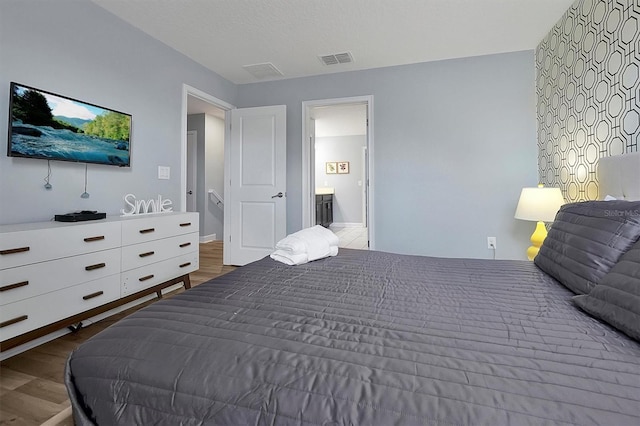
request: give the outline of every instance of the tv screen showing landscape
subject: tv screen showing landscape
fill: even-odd
[[[13,82],[10,88],[10,107],[8,156],[91,163],[105,164],[125,167],[130,165],[130,149],[131,115],[112,110]]]

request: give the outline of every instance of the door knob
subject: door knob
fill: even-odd
[[[191,190],[187,191],[188,196],[189,195],[192,195],[194,193],[192,192],[194,191]]]
[[[281,198],[285,195],[281,192],[279,192],[279,193],[271,197],[272,198]]]

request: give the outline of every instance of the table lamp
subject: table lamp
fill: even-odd
[[[537,222],[536,228],[531,237],[532,246],[527,249],[527,255],[529,260],[533,260],[538,253],[541,246],[547,235],[547,231],[544,222],[553,222],[556,214],[559,209],[565,202],[561,192],[559,188],[546,188],[541,184],[536,187],[531,187],[523,188],[519,200],[515,214],[515,218],[523,220],[533,221]]]

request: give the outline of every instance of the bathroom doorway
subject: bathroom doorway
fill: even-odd
[[[363,249],[372,248],[371,193],[371,160],[370,156],[371,138],[370,126],[371,122],[369,112],[372,99],[364,97],[306,102],[304,106],[305,114],[305,136],[307,161],[305,198],[308,202],[309,209],[306,213],[308,226],[318,224],[329,227],[340,239],[340,247]],[[326,208],[332,208],[330,216],[331,220],[327,222]],[[332,205],[327,206],[328,200]]]

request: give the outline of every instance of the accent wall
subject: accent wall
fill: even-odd
[[[560,187],[567,201],[575,202],[599,198],[596,166],[599,158],[638,151],[640,135],[640,2],[636,0],[607,1],[591,0],[577,0],[536,49],[539,174],[541,182],[548,186]]]

